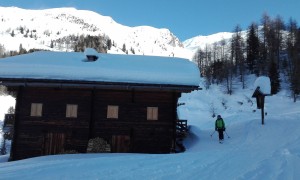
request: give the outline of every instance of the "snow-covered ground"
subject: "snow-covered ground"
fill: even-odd
[[[234,94],[230,96],[222,93],[224,87],[214,85],[208,90],[195,91],[189,94],[184,94],[179,101],[187,103],[179,107],[180,117],[187,120],[191,127],[189,136],[185,141],[187,152],[175,154],[95,154],[57,155],[34,158],[11,162],[5,162],[8,156],[0,156],[0,179],[116,179],[215,179],[226,179],[230,180],[237,179],[299,179],[300,175],[300,102],[293,103],[288,91],[283,90],[276,95],[266,97],[265,112],[265,125],[261,125],[261,117],[260,110],[256,110],[256,101],[251,97],[254,90],[253,85],[255,80],[255,76],[250,76],[247,81],[248,87],[243,90],[236,87]],[[217,132],[210,136],[214,131],[214,119],[212,115],[213,110],[217,114],[221,114],[226,124],[225,141],[222,145],[218,143]],[[9,100],[1,96],[0,109],[2,110]]]
[[[4,114],[8,112],[9,107],[15,107],[15,98],[14,98],[11,96],[5,95],[7,96],[1,96],[1,93],[0,96],[0,120],[1,122],[4,118]]]

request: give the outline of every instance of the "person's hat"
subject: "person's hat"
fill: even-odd
[[[217,118],[221,118],[221,115],[218,115]]]

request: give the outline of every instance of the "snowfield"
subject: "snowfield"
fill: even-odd
[[[0,179],[93,179],[180,179],[184,180],[189,179],[224,179],[229,180],[248,179],[269,179],[288,180],[299,179],[300,175],[300,102],[293,103],[288,91],[283,90],[276,95],[266,97],[265,112],[265,125],[261,125],[261,111],[256,109],[256,100],[251,98],[254,88],[255,76],[250,76],[247,80],[248,87],[242,91],[237,83],[233,96],[223,94],[223,87],[214,85],[208,90],[194,91],[181,97],[180,102],[187,103],[178,109],[181,119],[187,119],[190,126],[190,133],[185,142],[187,151],[183,153],[171,154],[77,154],[46,156],[11,162],[7,162],[8,155],[0,156]],[[213,110],[216,114],[221,114],[226,124],[225,144],[218,144],[217,132],[210,136],[214,131],[214,119],[212,115]],[[5,99],[1,99],[0,106],[1,111],[7,103]]]
[[[125,44],[129,54],[133,53],[129,50],[133,47],[135,54],[140,55],[156,55],[186,58],[190,59],[194,55],[191,51],[184,48],[182,43],[169,29],[163,28],[158,29],[150,26],[141,26],[131,27],[124,25],[118,23],[108,16],[104,16],[95,12],[86,10],[78,10],[74,8],[58,8],[34,10],[28,9],[23,9],[15,7],[0,7],[0,15],[1,19],[0,34],[0,46],[5,41],[5,51],[19,50],[20,44],[27,50],[33,48],[50,50],[55,51],[73,51],[69,43],[63,43],[52,48],[51,47],[51,41],[67,37],[71,35],[77,36],[81,35],[102,36],[107,36],[111,39],[115,46],[113,46],[109,53],[118,54],[126,54],[121,50]]]

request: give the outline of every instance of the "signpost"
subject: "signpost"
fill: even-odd
[[[262,126],[263,124],[264,126],[264,110],[265,96],[270,96],[270,89],[271,91],[270,81],[269,77],[266,77],[262,76],[257,78],[254,84],[255,88],[256,88],[252,96],[254,98],[256,98],[257,104],[257,109],[261,109]]]
[[[264,108],[265,96],[267,96],[260,91],[260,87],[257,87],[252,96],[254,98],[255,96],[257,103],[257,108],[260,109],[261,109],[262,125],[264,125]]]

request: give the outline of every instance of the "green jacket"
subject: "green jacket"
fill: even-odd
[[[215,122],[215,127],[216,131],[218,129],[225,129],[225,124],[223,119],[221,117],[219,120],[218,118]]]

